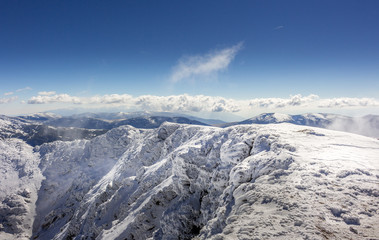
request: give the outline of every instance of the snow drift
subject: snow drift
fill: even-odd
[[[155,129],[144,130],[126,126],[113,129],[105,134],[89,140],[79,140],[68,142],[57,141],[32,148],[20,140],[4,139],[0,141],[2,165],[0,200],[2,204],[0,237],[47,239],[267,239],[378,238],[378,216],[379,140],[347,133],[288,124],[266,125],[240,125],[224,128],[185,125],[166,123]],[[28,175],[19,174],[26,168]],[[22,211],[12,211],[16,208],[26,208]]]

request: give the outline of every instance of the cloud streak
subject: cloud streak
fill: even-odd
[[[32,90],[32,88],[27,86],[27,87],[15,90],[17,91],[15,92],[19,92]]]
[[[176,83],[188,78],[206,76],[216,73],[227,68],[236,55],[241,49],[243,47],[243,43],[239,43],[229,48],[225,48],[202,56],[193,56],[185,57],[179,60],[178,64],[175,66],[170,78],[172,83]]]
[[[266,111],[270,110],[310,108],[308,109],[322,108],[337,109],[353,107],[379,107],[379,101],[371,98],[329,98],[322,99],[318,96],[313,94],[307,96],[297,95],[290,96],[289,98],[258,98],[243,100],[230,99],[219,97],[200,95],[196,95],[192,96],[187,94],[167,96],[144,95],[136,97],[126,94],[113,94],[100,96],[86,97],[81,97],[71,96],[67,94],[58,94],[50,95],[42,94],[29,99],[27,104],[50,104],[55,103],[108,106],[122,106],[126,108],[133,109],[160,111],[185,112],[227,112],[231,113],[246,112],[257,110],[262,110]],[[4,103],[11,100],[3,100]]]
[[[282,25],[280,25],[276,27],[275,26],[274,30],[279,30],[284,28],[284,26]]]

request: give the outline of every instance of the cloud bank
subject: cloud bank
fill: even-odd
[[[339,108],[337,109],[352,107],[379,107],[379,101],[371,98],[329,98],[322,99],[318,96],[313,94],[307,96],[297,95],[290,96],[289,98],[258,98],[243,100],[230,99],[221,97],[199,95],[191,96],[186,94],[180,95],[165,96],[145,95],[136,97],[126,94],[116,94],[88,97],[83,97],[71,96],[67,94],[48,94],[44,93],[28,99],[28,104],[47,104],[58,103],[88,105],[111,106],[122,106],[126,108],[158,111],[187,112],[227,112],[231,113],[244,112],[255,110],[263,110],[267,111],[288,108],[294,109],[299,108]]]
[[[176,83],[188,78],[201,76],[205,76],[216,73],[227,68],[238,52],[242,47],[244,43],[239,43],[231,47],[223,49],[201,56],[191,56],[180,59],[178,64],[174,68],[173,72],[170,78],[172,83]]]

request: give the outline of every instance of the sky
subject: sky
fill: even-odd
[[[74,109],[120,111],[135,111],[139,110],[180,112],[204,116],[236,117],[247,118],[265,112],[299,113],[312,112],[330,112],[350,115],[379,114],[379,0],[313,0],[227,1],[223,0],[181,1],[168,0],[156,1],[114,1],[2,0],[0,4],[0,114],[17,115],[61,109]]]

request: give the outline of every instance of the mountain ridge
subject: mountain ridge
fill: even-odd
[[[241,125],[225,128],[165,123],[157,129],[140,129],[129,126],[121,126],[89,140],[78,140],[65,142],[57,141],[32,148],[17,147],[13,144],[27,146],[24,141],[13,139],[1,139],[2,161],[12,155],[16,166],[2,165],[15,174],[15,183],[28,182],[34,186],[27,189],[21,184],[8,194],[1,193],[3,226],[0,232],[15,238],[30,238],[31,226],[23,223],[34,222],[33,237],[41,239],[90,238],[103,239],[170,239],[269,238],[273,239],[306,238],[318,239],[329,238],[346,238],[352,236],[363,240],[378,237],[374,224],[378,219],[377,188],[379,141],[358,135],[284,123],[276,125]],[[34,205],[37,216],[33,219],[29,213]],[[28,167],[23,159],[33,158]],[[3,186],[7,186],[6,178],[1,178]],[[22,169],[29,174],[16,174]],[[26,211],[14,211],[15,206]],[[21,157],[20,152],[30,157]],[[28,196],[39,196],[34,199]]]

